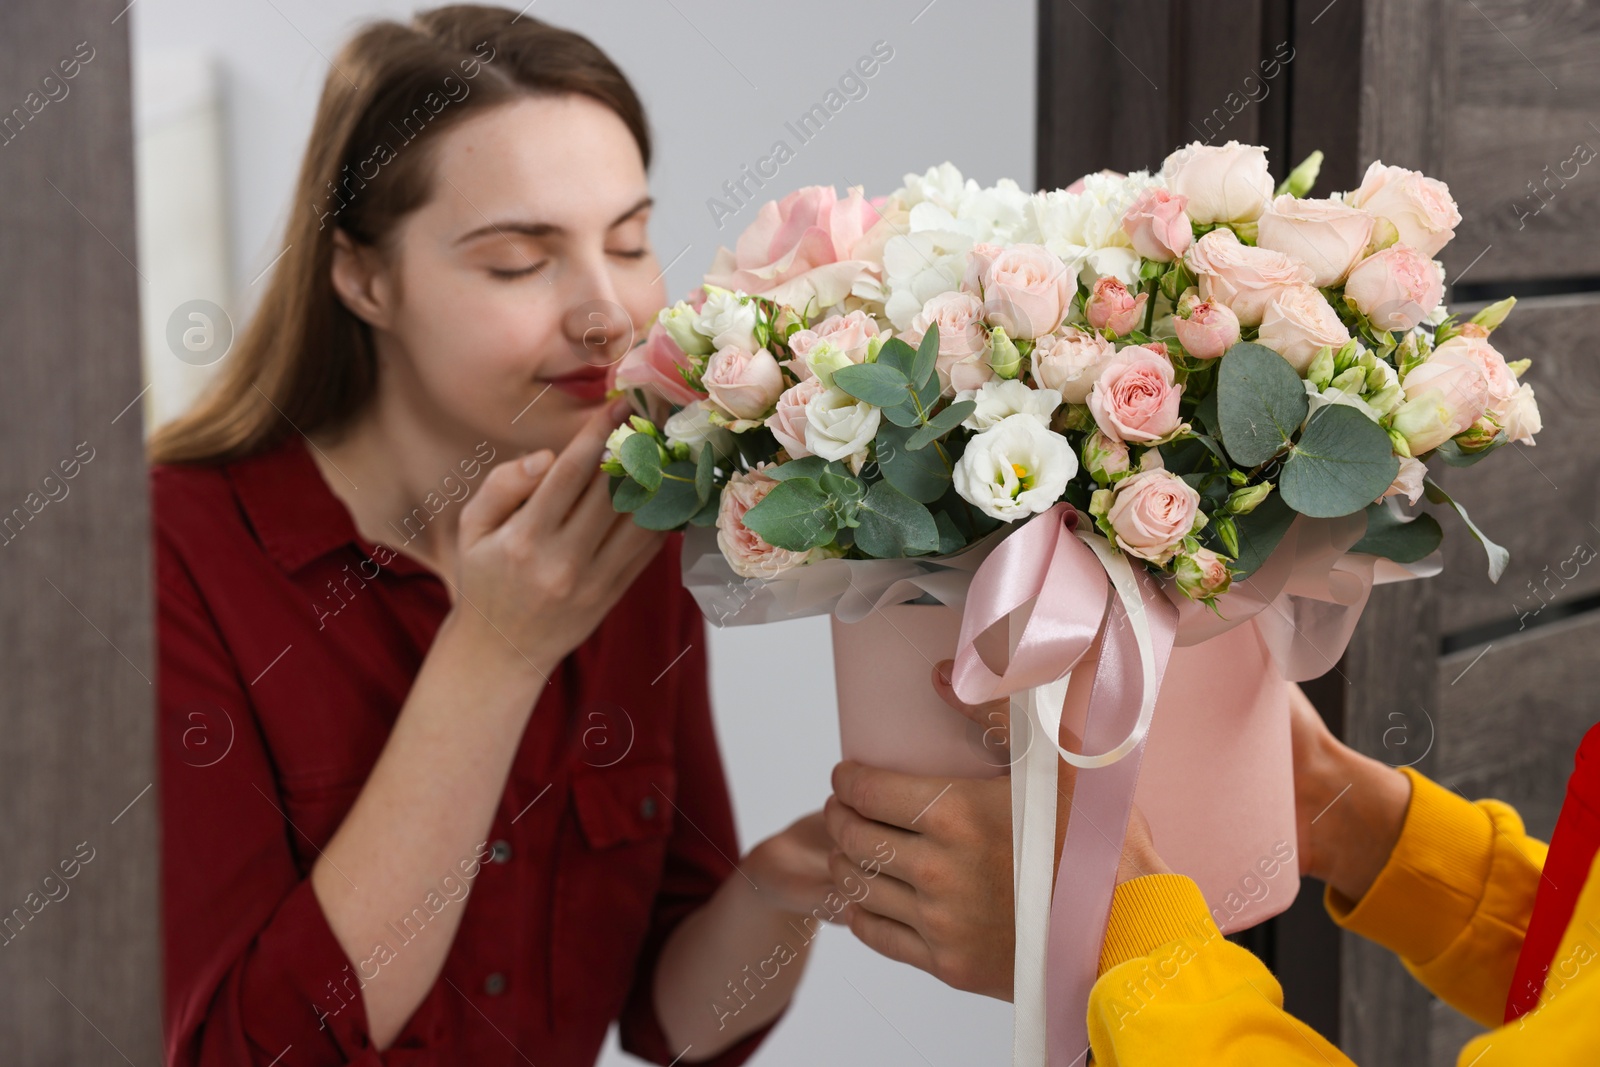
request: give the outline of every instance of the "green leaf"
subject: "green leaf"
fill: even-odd
[[[946,511],[940,509],[934,516],[939,536],[938,554],[945,555],[953,553],[966,546],[967,542],[966,538],[957,527],[954,521]]]
[[[1295,511],[1314,517],[1337,517],[1363,510],[1382,495],[1397,474],[1400,466],[1386,432],[1359,410],[1348,405],[1330,404],[1318,410],[1284,464],[1279,484],[1281,496]]]
[[[939,332],[936,324],[930,324],[916,351],[909,378],[920,391],[934,374],[939,347]]]
[[[696,491],[696,467],[687,461],[673,461],[663,470],[661,485],[652,498],[633,512],[635,522],[642,527],[655,530],[672,530],[682,526],[699,511],[703,503]]]
[[[804,551],[831,541],[837,526],[828,507],[829,497],[817,481],[807,478],[794,478],[780,483],[744,515],[743,524],[772,546],[797,551]]]
[[[881,409],[886,420],[900,427],[915,428],[922,424],[921,416],[908,395],[905,402],[891,407],[885,407]]]
[[[915,434],[911,430],[891,424],[881,424],[875,440],[877,462],[885,480],[912,499],[926,503],[938,500],[951,485],[951,473],[935,449],[911,449],[908,439]]]
[[[713,492],[702,508],[689,519],[690,524],[699,527],[709,527],[715,525],[720,511],[720,494]]]
[[[818,480],[827,468],[827,461],[819,456],[811,455],[764,468],[763,472],[775,480],[782,481],[798,477],[803,477]]]
[[[703,445],[696,463],[695,486],[697,497],[702,504],[716,495],[713,491],[714,461],[713,449],[708,445]]]
[[[859,502],[867,489],[860,479],[852,475],[829,470],[824,472],[820,479],[820,485],[829,498],[829,506],[839,525],[855,526]]]
[[[1213,389],[1200,399],[1196,407],[1196,419],[1206,432],[1214,436],[1220,432],[1218,413],[1217,391]]]
[[[1424,512],[1408,519],[1387,501],[1371,504],[1366,510],[1368,522],[1366,533],[1349,551],[1374,555],[1402,563],[1411,563],[1424,558],[1437,549],[1442,540],[1442,530],[1434,517]]]
[[[867,555],[878,558],[896,558],[939,551],[940,535],[933,515],[925,506],[901,492],[885,480],[871,485],[861,504],[860,522],[855,531],[855,543]]]
[[[920,449],[957,426],[975,410],[977,404],[972,400],[964,400],[950,405],[932,418],[907,439],[907,447],[913,450]]]
[[[1245,467],[1255,467],[1273,458],[1288,444],[1305,419],[1309,404],[1300,376],[1279,353],[1253,342],[1240,342],[1221,357],[1216,391],[1218,426],[1224,447],[1234,462]]]
[[[1248,576],[1256,571],[1276,548],[1296,517],[1296,513],[1275,492],[1248,514],[1234,517],[1240,551],[1230,569]]]
[[[632,478],[646,489],[653,491],[659,487],[661,480],[660,448],[655,439],[647,434],[637,432],[625,438],[620,447],[618,457],[624,468]]]
[[[1510,554],[1505,548],[1488,539],[1470,518],[1466,510],[1430,478],[1424,478],[1424,491],[1428,500],[1437,504],[1449,504],[1458,514],[1474,536],[1484,548],[1488,559],[1488,574],[1492,582],[1498,582],[1509,562]]]
[[[1484,449],[1474,452],[1464,452],[1454,440],[1447,440],[1436,448],[1434,454],[1439,455],[1447,465],[1458,467],[1467,467],[1476,464],[1489,454],[1509,442],[1507,434],[1501,433]]]
[[[612,503],[616,511],[625,513],[635,511],[653,496],[654,491],[644,487],[630,477],[613,478],[612,491]]]
[[[913,376],[916,359],[916,351],[900,337],[892,337],[881,346],[876,359],[877,364],[894,368],[902,373],[909,382]]]
[[[879,362],[860,364],[842,367],[832,374],[833,384],[855,398],[879,407],[889,407],[904,403],[911,388],[911,383],[906,374],[895,368]]]

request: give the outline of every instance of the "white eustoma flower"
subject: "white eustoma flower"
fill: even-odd
[[[974,243],[970,237],[955,231],[931,230],[890,237],[884,248],[885,290],[885,313],[897,331],[904,332],[929,299],[939,294],[959,289],[966,270],[967,253]]]
[[[692,456],[697,459],[703,447],[708,443],[712,444],[715,456],[730,455],[733,450],[732,431],[710,422],[710,401],[699,400],[670,415],[662,428],[669,447],[680,444],[687,445]]]
[[[1017,521],[1050,508],[1059,498],[1078,468],[1077,455],[1063,436],[1046,428],[1033,414],[1017,414],[1006,417],[992,427],[972,437],[953,471],[953,484],[959,495],[989,516],[1005,522]]]
[[[1103,276],[1115,277],[1129,287],[1137,283],[1139,257],[1121,223],[1125,212],[1145,189],[1164,186],[1161,177],[1142,170],[1125,176],[1097,173],[1084,176],[1081,191],[1053,190],[1032,195],[1028,207],[1034,233],[1028,238],[1055,253],[1089,286]]]
[[[856,471],[865,460],[867,447],[877,433],[882,417],[880,409],[856,398],[836,387],[831,386],[814,395],[806,404],[805,446],[809,451],[828,460],[845,460]]]
[[[708,287],[708,297],[700,312],[697,332],[710,337],[713,351],[732,346],[751,352],[759,348],[755,335],[757,312],[754,303],[741,303],[742,294],[714,287]]]
[[[1051,416],[1063,401],[1059,390],[1044,388],[1032,388],[1020,379],[986,381],[977,390],[960,390],[954,396],[955,401],[973,400],[977,407],[960,425],[978,431],[987,430],[1010,415],[1023,414],[1037,418],[1043,426],[1048,427]]]

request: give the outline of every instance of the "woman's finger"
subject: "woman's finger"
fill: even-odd
[[[847,759],[834,767],[832,782],[835,797],[865,818],[916,833],[926,830],[917,824],[951,786],[953,779],[916,776],[867,766]]]
[[[538,490],[517,514],[514,522],[546,531],[562,523],[577,501],[591,484],[597,472],[606,440],[630,408],[626,399],[620,399],[597,411],[588,419],[555,459]]]
[[[1009,724],[1010,700],[1004,698],[975,705],[964,703],[955,693],[952,683],[953,660],[948,659],[937,662],[932,671],[932,681],[935,691],[947,704],[987,730],[997,727],[1003,729]]]
[[[866,869],[872,869],[874,864],[879,867],[916,851],[918,836],[891,826],[867,819],[835,797],[829,797],[823,810],[826,827],[833,845],[850,860]]]
[[[499,527],[533,495],[547,473],[556,456],[552,451],[545,449],[500,464],[491,470],[474,496],[463,506],[460,523],[460,538],[463,545],[470,545]]]
[[[856,863],[842,852],[836,850],[828,857],[828,867],[832,876],[834,889],[855,906],[914,928],[917,926],[918,906],[915,889],[882,871],[869,879]]]
[[[932,950],[917,931],[904,924],[875,914],[863,908],[852,906],[846,909],[849,916],[849,927],[859,940],[873,950],[890,959],[916,967],[932,974],[934,964]]]

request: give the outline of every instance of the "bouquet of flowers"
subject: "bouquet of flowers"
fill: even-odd
[[[614,388],[634,392],[640,413],[614,431],[605,460],[616,507],[652,529],[713,525],[728,565],[745,578],[769,578],[816,559],[942,556],[1065,501],[1089,516],[1114,546],[1207,605],[1264,562],[1297,514],[1324,519],[1366,511],[1368,532],[1355,550],[1409,563],[1433,552],[1442,533],[1430,515],[1403,516],[1397,498],[1454,503],[1426,474],[1428,460],[1470,465],[1508,441],[1531,443],[1541,424],[1525,360],[1507,362],[1490,341],[1514,301],[1508,298],[1461,323],[1442,306],[1444,270],[1434,258],[1461,218],[1443,182],[1374,161],[1357,190],[1308,199],[1322,156],[1316,152],[1274,189],[1263,147],[1195,143],[1170,154],[1157,173],[1092,173],[1066,189],[1028,194],[1008,179],[983,189],[948,163],[913,176],[886,198],[813,186],[766,204],[732,250],[722,249],[700,291],[661,313],[645,340],[614,368]],[[1499,577],[1506,554],[1468,523]]]

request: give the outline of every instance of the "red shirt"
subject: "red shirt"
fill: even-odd
[[[684,1050],[669,1047],[653,1012],[653,969],[665,937],[730,875],[739,850],[709,709],[703,620],[680,582],[675,535],[600,626],[551,676],[525,730],[488,838],[407,915],[393,917],[388,947],[356,961],[346,957],[313,893],[308,873],[364,785],[449,605],[447,589],[430,570],[388,547],[364,541],[298,436],[264,454],[223,466],[159,466],[152,471],[159,612],[159,716],[166,1056],[168,1065],[472,1064],[476,1067],[592,1067],[613,1019],[625,1050],[666,1065]],[[465,909],[440,977],[391,1047],[380,1053],[371,1046],[358,975],[369,979],[444,907]],[[763,1029],[711,1062],[730,1067],[745,1061],[766,1034]],[[486,468],[466,460],[451,492],[480,484]],[[453,503],[438,493],[415,513],[420,522]]]

